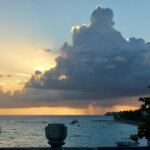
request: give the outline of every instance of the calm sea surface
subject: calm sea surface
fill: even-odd
[[[109,116],[0,116],[0,124],[1,128],[0,141],[0,147],[49,147],[48,143],[47,145],[47,140],[45,136],[45,127],[49,123],[65,123],[68,128],[68,135],[65,141],[66,142],[65,147],[90,147],[111,146],[116,146],[115,142],[120,140],[120,139],[125,137],[129,137],[130,134],[136,133],[137,129],[137,127],[132,125],[120,123],[98,122],[91,122],[94,120],[113,120],[113,117]],[[79,120],[80,126],[74,125],[70,125],[69,122],[75,119]],[[146,145],[146,140],[141,140],[140,143],[141,147]]]

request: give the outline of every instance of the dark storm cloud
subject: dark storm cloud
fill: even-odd
[[[91,22],[90,25],[83,25],[80,27],[72,27],[72,46],[66,43],[62,46],[61,51],[61,56],[56,58],[56,67],[46,72],[37,79],[34,75],[26,85],[26,87],[30,87],[34,88],[56,90],[63,91],[59,93],[63,93],[61,99],[97,99],[114,98],[130,96],[135,96],[145,94],[146,89],[150,82],[150,64],[148,60],[147,56],[150,56],[150,43],[146,43],[143,39],[130,38],[127,41],[119,32],[114,29],[113,14],[112,10],[108,8],[103,8],[97,7],[92,13],[90,18]]]
[[[0,88],[0,108],[19,108],[38,107],[62,107],[64,106],[78,108],[86,108],[90,105],[98,107],[99,106],[105,107],[109,108],[117,104],[118,105],[127,105],[129,104],[133,106],[137,106],[138,100],[137,102],[137,97],[133,97],[120,99],[106,99],[98,101],[97,99],[97,102],[94,98],[92,99],[90,92],[86,97],[91,96],[85,100],[85,94],[83,97],[83,93],[75,91],[52,90],[44,89],[45,90],[40,89],[36,89],[32,88],[33,89],[28,89],[25,91],[16,91],[12,96],[10,92],[4,93],[1,87]]]

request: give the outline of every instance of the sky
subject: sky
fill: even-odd
[[[147,87],[150,83],[150,62],[149,58],[150,54],[150,32],[149,27],[150,25],[149,0],[114,0],[88,0],[84,1],[78,0],[21,0],[0,0],[0,92],[0,115],[95,115],[104,114],[109,111],[134,110],[139,108],[138,98],[149,94],[149,90]]]

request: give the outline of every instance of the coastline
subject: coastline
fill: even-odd
[[[112,121],[108,120],[92,120],[92,122],[101,122],[114,123],[123,124],[121,123],[130,124],[136,126],[137,126],[141,123],[139,122],[130,121],[124,120],[110,120]]]

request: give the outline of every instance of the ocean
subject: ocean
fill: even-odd
[[[115,142],[120,141],[122,137],[123,138],[127,138],[132,134],[136,133],[137,131],[137,126],[136,126],[129,124],[122,123],[98,122],[93,122],[96,120],[106,120],[110,121],[113,120],[113,116],[0,116],[0,124],[1,128],[0,141],[0,147],[49,147],[47,140],[45,136],[45,127],[49,123],[65,123],[68,129],[68,134],[66,140],[65,138],[65,143],[64,147],[103,147],[116,146]],[[69,122],[75,119],[79,121],[80,126],[74,125],[70,125]],[[144,139],[140,140],[140,146],[146,146],[146,141],[147,140]]]

